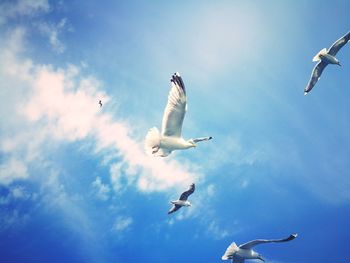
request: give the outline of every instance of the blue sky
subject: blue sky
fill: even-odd
[[[346,262],[349,256],[334,251],[347,251],[350,214],[350,142],[349,103],[350,46],[345,46],[337,55],[343,67],[329,66],[308,96],[302,96],[313,67],[312,57],[319,51],[349,31],[349,1],[219,1],[181,1],[176,3],[167,1],[75,1],[22,0],[0,2],[0,92],[2,100],[0,107],[0,241],[1,259],[6,262],[218,262],[232,240],[239,244],[257,238],[280,238],[296,232],[300,235],[296,240],[287,244],[266,245],[255,248],[271,263]],[[160,125],[170,86],[169,79],[175,71],[180,72],[186,85],[189,104],[183,131],[184,138],[214,136],[213,140],[188,151],[179,151],[164,159],[148,157],[143,153],[143,141],[148,129]],[[175,199],[192,181],[196,183],[197,190],[191,197],[192,206],[169,216],[170,200]],[[101,110],[98,105],[99,98],[105,103]]]

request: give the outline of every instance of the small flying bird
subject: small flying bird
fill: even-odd
[[[325,67],[329,64],[335,64],[341,66],[339,61],[335,56],[340,49],[347,43],[349,42],[350,38],[350,32],[348,32],[348,33],[333,43],[333,45],[328,49],[324,48],[316,54],[316,55],[313,59],[314,62],[319,61],[316,65],[313,70],[309,81],[307,85],[304,90],[304,95],[307,95],[312,89],[318,80],[319,80],[322,73]]]
[[[100,99],[99,102],[100,107],[102,107],[102,101]]]
[[[270,243],[285,242],[290,241],[296,238],[298,234],[293,234],[288,237],[283,239],[275,239],[267,240],[261,239],[250,241],[241,245],[237,246],[235,242],[231,243],[231,244],[226,250],[223,256],[222,255],[222,260],[233,260],[230,262],[235,263],[243,263],[247,259],[258,259],[262,261],[265,261],[261,255],[253,250],[252,248],[257,245],[266,243]]]
[[[205,137],[187,140],[184,140],[181,135],[183,122],[187,108],[187,99],[185,87],[182,79],[179,73],[173,73],[171,80],[171,89],[168,96],[168,101],[163,116],[161,134],[156,127],[150,129],[146,136],[145,143],[145,150],[149,155],[164,157],[169,155],[173,150],[182,150],[196,147],[197,142],[211,140],[213,137]]]
[[[181,194],[179,200],[175,200],[170,202],[174,205],[172,207],[168,212],[168,214],[170,214],[176,211],[182,207],[183,206],[191,206],[191,203],[187,200],[190,195],[195,191],[195,184],[191,184],[189,189]]]

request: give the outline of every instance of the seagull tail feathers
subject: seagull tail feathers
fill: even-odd
[[[320,61],[321,60],[319,56],[321,54],[326,54],[327,53],[327,49],[325,48],[324,48],[318,52],[313,58],[312,61],[315,62]]]
[[[158,152],[160,148],[160,142],[161,136],[159,131],[156,127],[152,127],[148,132],[145,139],[145,145],[144,145],[146,153],[150,155],[157,155]]]

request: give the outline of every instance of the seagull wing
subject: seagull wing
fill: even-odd
[[[251,241],[246,243],[239,246],[239,248],[244,249],[250,249],[255,246],[261,244],[266,243],[270,243],[285,242],[290,241],[296,238],[297,236],[297,234],[293,234],[288,237],[283,239],[273,239],[269,240],[261,239]]]
[[[324,69],[327,65],[327,63],[323,61],[321,61],[317,63],[313,70],[309,81],[307,85],[304,90],[305,94],[305,95],[312,90],[312,89],[316,83],[319,79]]]
[[[168,212],[168,214],[170,214],[176,211],[182,207],[179,205],[173,205],[173,206]]]
[[[180,198],[178,199],[183,201],[187,200],[190,195],[195,191],[195,184],[191,184],[189,189],[181,194]]]
[[[233,256],[235,252],[239,249],[235,242],[232,242],[228,248],[226,250],[223,256],[222,255],[222,260],[234,259],[233,258]],[[236,261],[233,262],[236,262],[237,261],[238,263],[237,259]]]
[[[350,38],[350,32],[349,32],[342,37],[333,43],[331,47],[329,49],[328,54],[335,56],[340,49],[348,42],[349,42]]]
[[[168,102],[164,112],[162,123],[162,135],[167,136],[180,137],[181,135],[182,126],[185,115],[187,108],[187,100],[185,87],[181,77],[179,73],[175,73],[172,77],[171,82],[171,89],[168,96]]]
[[[243,258],[235,257],[232,259],[232,263],[244,263],[245,261]]]

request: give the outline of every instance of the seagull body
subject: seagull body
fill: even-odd
[[[326,62],[328,64],[335,64],[341,66],[339,61],[336,57],[329,54],[328,54],[326,49],[324,49],[324,52],[320,51],[316,56],[318,58],[314,58],[313,61],[316,62],[321,60],[322,61]]]
[[[196,143],[202,141],[210,140],[213,137],[205,137],[187,140],[183,139],[181,135],[183,122],[187,108],[187,99],[185,87],[182,79],[179,73],[174,73],[171,79],[171,89],[168,96],[168,101],[163,116],[161,133],[156,127],[150,129],[146,136],[145,145],[145,149],[147,153],[156,156],[164,157],[169,155],[173,150],[182,150],[196,147]]]
[[[231,244],[226,250],[223,256],[222,255],[222,260],[232,260],[232,263],[243,263],[247,259],[258,259],[262,261],[265,261],[261,255],[253,250],[252,248],[257,245],[265,243],[270,243],[285,242],[290,241],[296,238],[298,234],[293,234],[288,237],[289,238],[279,239],[275,239],[267,240],[261,239],[250,241],[241,245],[237,246],[235,242],[231,243]]]
[[[196,145],[195,144],[190,142],[191,141],[186,141],[182,138],[178,138],[169,136],[163,136],[161,139],[160,143],[160,147],[163,148],[165,148],[171,151],[175,150],[188,149],[192,147],[196,147]]]
[[[191,206],[191,203],[190,202],[186,200],[187,201],[179,200],[178,200],[171,201],[172,204],[182,206]]]
[[[331,47],[327,50],[328,49],[324,48],[314,56],[313,60],[314,62],[318,62],[314,68],[311,75],[310,79],[307,85],[304,90],[304,95],[307,95],[311,90],[319,79],[325,67],[329,64],[333,64],[341,66],[339,61],[335,56],[340,49],[350,40],[350,32],[348,32],[348,33],[333,43]]]
[[[181,207],[186,206],[186,207],[191,206],[191,203],[187,200],[190,195],[195,191],[195,184],[191,184],[189,189],[181,194],[180,198],[178,200],[174,200],[170,202],[174,205],[172,207],[168,212],[168,214],[170,214],[176,211],[181,208]]]

